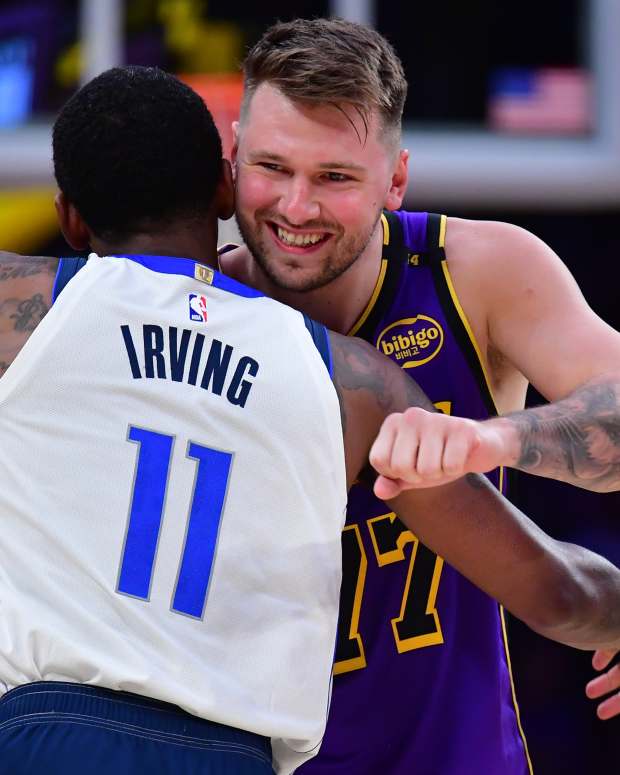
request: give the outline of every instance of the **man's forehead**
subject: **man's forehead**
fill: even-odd
[[[378,137],[381,127],[381,122],[376,111],[363,112],[350,103],[333,101],[320,102],[291,99],[278,88],[269,82],[264,82],[257,87],[249,102],[244,119],[245,126],[250,129],[262,126],[285,125],[291,132],[298,128],[301,122],[315,124],[318,132],[330,130],[336,132],[351,133],[363,146],[371,136]]]

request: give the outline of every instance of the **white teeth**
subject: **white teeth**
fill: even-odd
[[[301,246],[318,243],[322,238],[322,236],[318,234],[294,234],[287,231],[278,226],[277,229],[277,233],[280,240],[290,245]]]

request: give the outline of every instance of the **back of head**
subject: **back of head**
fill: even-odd
[[[173,76],[155,68],[129,66],[110,69],[89,82],[64,105],[53,127],[54,170],[58,186],[96,236],[108,240],[123,239],[139,231],[164,228],[175,219],[202,220],[208,215],[222,170],[222,150],[221,141],[211,115],[200,96]]]
[[[250,51],[244,63],[244,98],[241,115],[245,115],[253,93],[261,83],[268,83],[277,88],[290,100],[311,103],[351,104],[358,112],[368,127],[371,112],[376,111],[382,123],[383,129],[399,136],[407,85],[402,65],[393,48],[383,36],[373,29],[340,19],[298,19],[271,26]]]

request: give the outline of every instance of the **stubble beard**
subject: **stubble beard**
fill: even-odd
[[[260,228],[253,225],[257,222],[246,220],[239,212],[234,215],[243,240],[262,272],[275,287],[289,291],[305,293],[324,287],[335,280],[347,271],[367,249],[383,210],[379,210],[370,227],[361,234],[339,237],[335,252],[327,255],[313,276],[306,276],[303,271],[297,272],[289,267],[283,271],[279,271],[280,259],[268,256],[268,249],[260,234]],[[299,255],[299,263],[303,265],[304,255]],[[270,228],[266,224],[263,228]]]

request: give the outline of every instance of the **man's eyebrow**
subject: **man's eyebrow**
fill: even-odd
[[[366,172],[366,168],[355,163],[335,160],[320,163],[318,166],[319,169],[331,170],[336,169],[343,169],[362,173]],[[261,159],[271,161],[280,164],[286,165],[288,162],[286,158],[278,154],[271,151],[255,150],[247,154],[252,160],[257,159]]]
[[[248,156],[252,159],[260,158],[265,159],[279,163],[286,163],[284,157],[270,151],[262,150],[249,151]]]
[[[360,165],[356,164],[352,162],[336,161],[328,161],[330,162],[325,162],[318,165],[320,169],[344,169],[352,171],[361,172],[365,172],[366,168]]]

